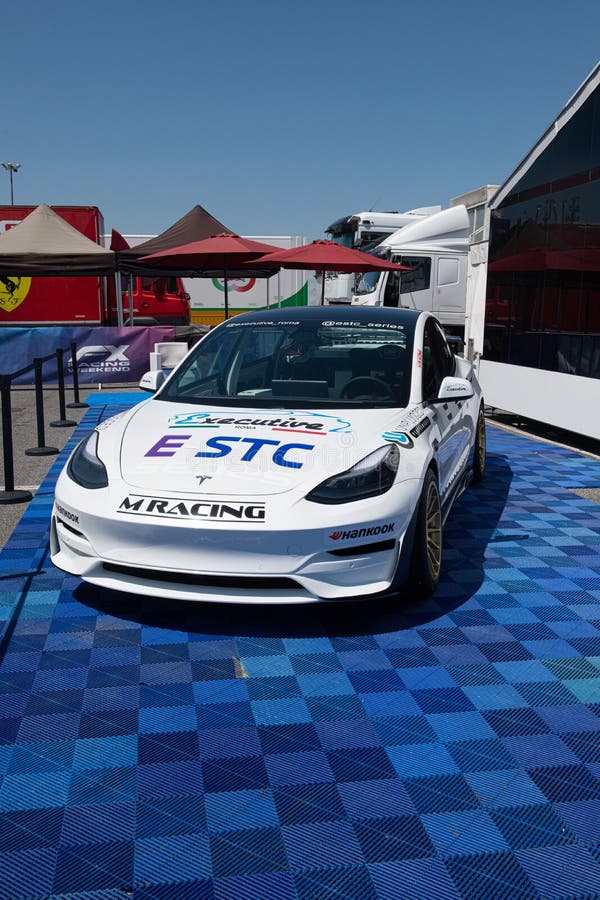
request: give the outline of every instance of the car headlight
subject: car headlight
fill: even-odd
[[[385,493],[393,483],[398,469],[400,456],[398,448],[394,443],[380,448],[362,459],[351,468],[328,479],[320,484],[309,493],[306,499],[317,503],[336,504],[351,502]]]
[[[98,433],[94,430],[88,438],[82,441],[74,450],[67,467],[67,473],[71,479],[84,488],[93,489],[108,487],[108,475],[104,465],[97,455]]]

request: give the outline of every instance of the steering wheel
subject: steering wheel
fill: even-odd
[[[393,394],[389,385],[380,378],[372,376],[358,376],[352,378],[345,384],[340,393],[340,399],[363,399],[367,400],[379,397],[383,399],[393,399]]]

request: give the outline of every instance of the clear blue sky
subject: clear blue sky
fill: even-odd
[[[369,208],[402,210],[421,205],[448,204],[450,198],[487,183],[502,183],[596,64],[600,55],[600,0],[506,0],[499,2],[307,0],[223,0],[106,0],[97,4],[72,0],[17,0],[4,4],[0,18],[2,49],[0,160],[22,164],[14,179],[15,203],[98,205],[108,226],[126,233],[155,233],[165,229],[198,202],[235,232],[258,235],[297,234],[317,238],[336,217]],[[9,202],[9,176],[0,168],[0,204]]]

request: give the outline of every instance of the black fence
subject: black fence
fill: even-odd
[[[4,490],[0,492],[0,504],[10,504],[26,502],[32,499],[32,493],[28,490],[15,490],[14,453],[11,391],[14,380],[30,371],[34,371],[37,439],[37,445],[24,451],[26,455],[35,456],[53,455],[59,453],[59,449],[46,444],[45,430],[43,364],[55,358],[58,378],[59,419],[50,422],[50,427],[75,427],[77,422],[67,418],[67,408],[84,408],[88,405],[80,400],[77,361],[77,344],[71,341],[69,348],[57,348],[53,353],[43,357],[36,357],[30,365],[10,374],[0,374],[0,386],[3,454],[4,468]],[[73,402],[66,404],[65,371],[65,356],[70,353],[72,376]]]

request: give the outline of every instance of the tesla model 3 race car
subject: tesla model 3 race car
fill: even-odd
[[[51,552],[54,565],[93,584],[147,596],[243,602],[310,602],[395,594],[405,584],[408,596],[431,594],[439,584],[442,557],[442,525],[454,501],[471,479],[481,479],[485,464],[485,426],[481,391],[469,361],[453,355],[438,321],[428,313],[384,308],[311,307],[238,315],[209,332],[166,379],[162,371],[146,373],[140,385],[154,395],[136,407],[102,423],[76,447],[58,480],[51,524]]]

